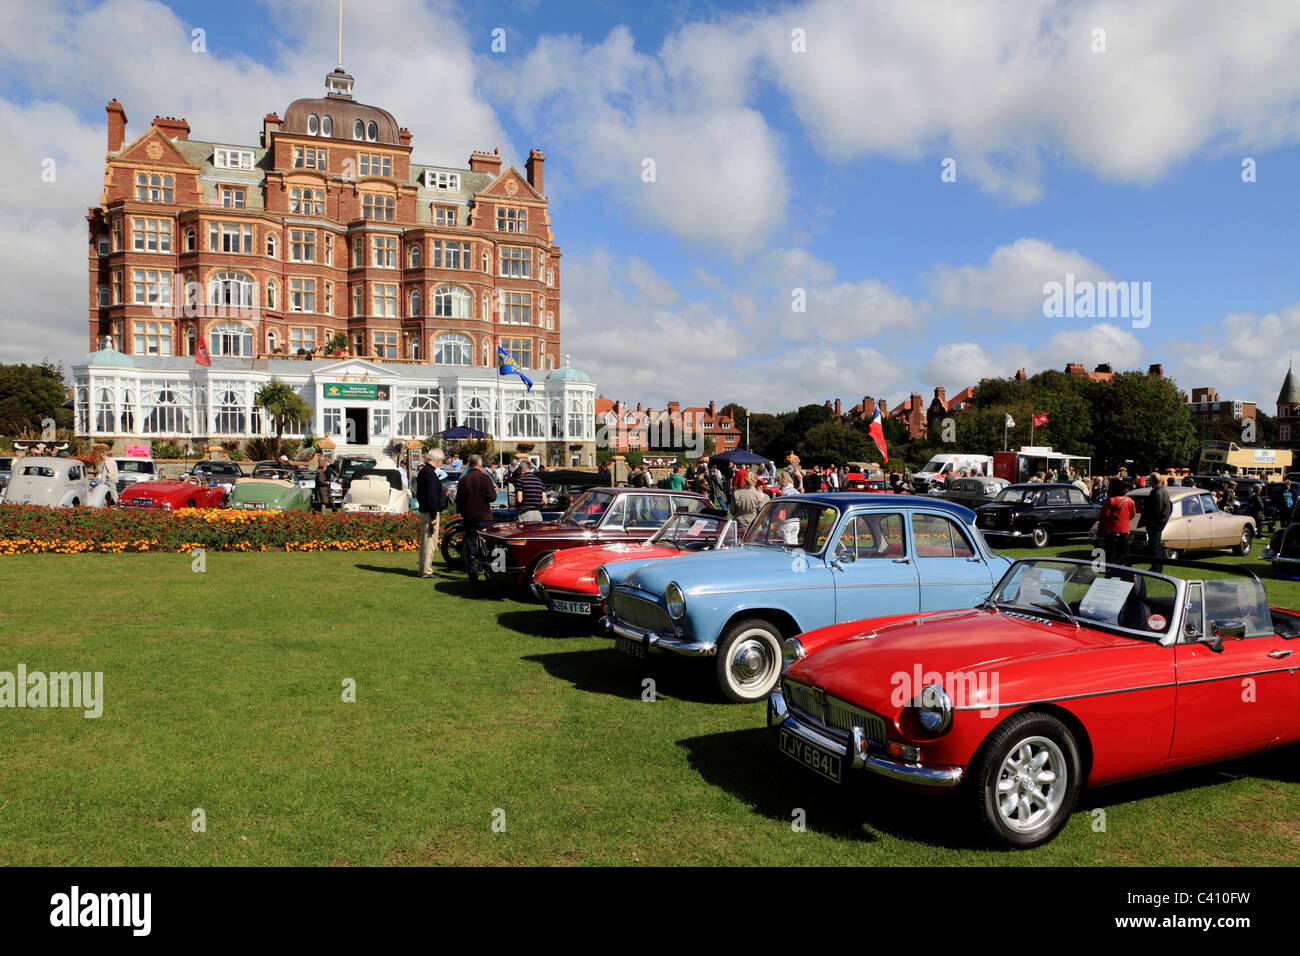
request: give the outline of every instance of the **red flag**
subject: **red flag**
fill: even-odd
[[[1049,416],[1045,414],[1033,414],[1033,428],[1041,427],[1049,423]]]
[[[201,336],[196,339],[196,350],[195,354],[196,364],[202,366],[211,367],[211,358],[206,345]]]
[[[888,458],[885,439],[883,431],[883,421],[878,405],[875,409],[872,420],[869,426],[869,433],[874,440],[882,455],[885,463],[888,463]]]

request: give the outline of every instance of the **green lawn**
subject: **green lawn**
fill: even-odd
[[[447,574],[431,582],[416,579],[412,554],[208,554],[206,574],[192,573],[189,555],[50,555],[0,558],[6,597],[0,616],[0,670],[103,670],[106,703],[97,721],[70,710],[0,710],[0,864],[917,864],[1289,864],[1300,854],[1300,758],[1295,748],[1233,764],[1092,792],[1056,842],[1029,853],[1000,853],[970,843],[963,799],[907,795],[860,783],[837,790],[780,755],[765,728],[764,708],[723,704],[714,686],[711,664],[659,657],[643,663],[619,657],[606,640],[567,628],[550,613]],[[1300,605],[1300,587],[1266,580],[1274,603]],[[642,680],[656,680],[657,701],[642,702]],[[193,809],[205,811],[207,832],[191,831]],[[344,679],[356,682],[356,703],[341,700]],[[806,832],[791,829],[796,808],[806,811]],[[1092,830],[1096,808],[1105,809],[1106,832]],[[492,829],[495,810],[504,810],[505,832]]]

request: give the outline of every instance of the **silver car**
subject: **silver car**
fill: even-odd
[[[78,459],[31,456],[14,461],[11,478],[3,497],[4,503],[61,507],[84,507],[103,508],[113,503],[114,491],[90,476],[86,465]]]

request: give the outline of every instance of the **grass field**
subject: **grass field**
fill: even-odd
[[[567,627],[554,615],[448,573],[428,582],[414,577],[414,554],[208,554],[205,573],[193,573],[189,555],[10,556],[0,560],[6,600],[0,611],[0,671],[103,671],[105,704],[98,720],[69,709],[0,710],[0,864],[292,864],[694,864],[1005,865],[1294,864],[1300,851],[1300,754],[1295,747],[1233,764],[1090,792],[1058,840],[1024,854],[990,851],[970,842],[964,799],[903,794],[861,783],[836,789],[777,753],[761,707],[722,704],[709,663],[659,657],[639,663],[615,654],[611,642]],[[1300,607],[1300,587],[1265,579],[1273,603]],[[657,700],[642,701],[643,679],[656,681]],[[193,832],[192,812],[203,809],[207,831]],[[344,680],[355,681],[355,703],[342,700]],[[791,827],[797,809],[807,814],[804,833]],[[1097,808],[1105,811],[1105,832],[1094,832]]]

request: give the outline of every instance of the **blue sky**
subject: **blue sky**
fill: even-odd
[[[553,227],[563,249],[562,348],[611,396],[654,405],[736,400],[770,411],[826,399],[900,398],[942,385],[952,393],[982,377],[1080,362],[1130,368],[1161,362],[1184,388],[1212,384],[1226,397],[1259,401],[1269,412],[1300,328],[1296,262],[1300,118],[1300,8],[1295,3],[1143,5],[1042,0],[945,4],[822,0],[791,4],[475,3],[396,1],[346,5],[344,55],[360,100],[389,108],[413,133],[417,161],[463,164],[470,149],[496,146],[520,168],[530,146],[544,148]],[[12,298],[0,308],[0,360],[75,359],[85,352],[84,208],[95,202],[102,177],[103,103],[115,94],[126,106],[133,138],[154,113],[187,116],[195,138],[254,143],[262,114],[319,91],[335,57],[336,3],[287,0],[271,4],[89,0],[0,13],[0,121],[10,133],[0,197],[0,270],[48,287],[39,305]],[[1151,325],[1136,329],[1128,317],[1044,318],[1041,286],[1066,275],[1151,284]],[[62,162],[59,183],[33,188],[32,171],[49,155]],[[48,254],[34,276],[13,274],[34,243]],[[187,49],[193,27],[206,30],[206,54]],[[956,160],[956,182],[940,181],[943,159]],[[491,51],[492,29],[506,30],[506,52]],[[1242,182],[1243,158],[1255,160],[1256,182]],[[656,181],[642,181],[644,159],[656,161]],[[791,311],[799,289],[808,309]]]

